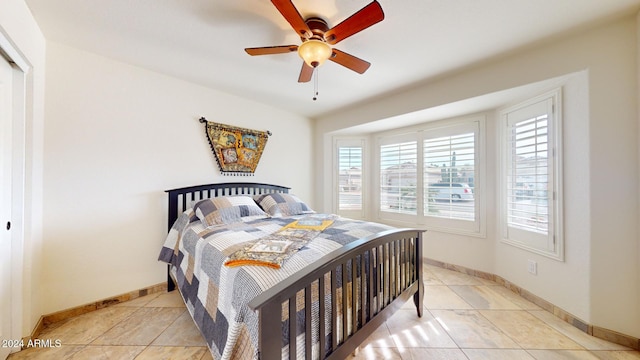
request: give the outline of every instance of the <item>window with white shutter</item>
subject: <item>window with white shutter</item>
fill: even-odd
[[[364,219],[366,215],[367,198],[363,195],[367,192],[367,185],[370,180],[366,175],[367,168],[366,164],[367,148],[367,142],[365,137],[333,137],[333,162],[332,185],[335,190],[333,194],[332,207],[334,213],[347,217],[357,219]]]
[[[560,260],[562,256],[561,209],[560,177],[561,121],[559,107],[560,90],[554,92],[502,111],[501,115],[502,123],[503,158],[501,190],[502,224],[504,241]]]
[[[548,124],[549,115],[543,110],[539,115],[510,124],[510,132],[508,142],[509,151],[507,166],[507,222],[508,226],[546,235],[548,234],[549,211],[548,190],[549,181]]]
[[[422,134],[423,156],[423,190],[424,222],[429,229],[483,236],[485,232],[481,226],[480,215],[482,210],[483,200],[481,166],[481,130],[484,126],[484,117],[476,117],[436,124],[432,127],[425,128]]]
[[[425,215],[452,219],[475,220],[475,201],[474,194],[476,150],[475,145],[475,133],[471,132],[448,136],[425,139],[423,143],[424,147],[424,199]]]
[[[380,165],[379,169],[380,177],[380,210],[388,212],[403,213],[415,215],[417,210],[417,145],[417,141],[413,141],[393,142],[380,146]]]
[[[363,145],[354,145],[350,146],[338,146],[338,211],[348,210],[362,210],[362,191],[363,149]]]
[[[379,219],[414,224],[433,230],[476,236],[485,236],[484,229],[481,223],[482,193],[477,187],[482,181],[480,161],[481,145],[481,130],[484,126],[484,116],[472,116],[474,117],[445,120],[426,124],[408,129],[401,135],[382,133],[377,136],[377,143],[379,167],[379,204],[378,213]]]

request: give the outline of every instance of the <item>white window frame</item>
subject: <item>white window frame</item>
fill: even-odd
[[[416,196],[416,214],[411,214],[388,211],[381,210],[381,204],[380,197],[381,193],[380,189],[382,185],[380,181],[381,177],[380,167],[381,157],[380,147],[386,145],[413,142],[417,142],[416,165],[416,188],[419,189],[422,187],[422,180],[419,175],[422,169],[419,161],[421,152],[419,148],[420,143],[416,132],[409,132],[411,133],[393,134],[386,136],[381,136],[377,137],[376,146],[375,173],[374,177],[375,181],[376,196],[375,197],[376,211],[378,219],[401,223],[417,224],[419,211],[422,206],[422,201],[420,196]]]
[[[562,169],[563,169],[562,134],[562,89],[558,88],[531,99],[499,111],[500,128],[500,156],[499,195],[501,242],[560,261],[564,261],[563,212]],[[536,108],[546,108],[547,114],[547,166],[548,180],[547,191],[548,217],[547,234],[525,230],[508,224],[509,178],[509,154],[511,150],[509,139],[511,128],[510,124],[521,122],[529,116],[537,116],[540,112],[534,112]]]
[[[423,146],[425,140],[444,136],[452,136],[470,132],[474,133],[474,208],[475,212],[473,221],[458,219],[453,219],[445,218],[424,214],[424,221],[428,229],[470,235],[481,236],[485,236],[484,226],[482,224],[481,218],[484,213],[484,161],[484,137],[483,139],[485,121],[485,117],[476,117],[457,121],[452,121],[427,128],[422,132],[421,141],[421,146]],[[421,157],[424,159],[424,152]]]
[[[380,146],[408,141],[417,141],[417,183],[418,193],[416,197],[417,207],[417,215],[394,213],[380,210],[381,206],[379,196],[375,196],[376,220],[399,225],[413,225],[429,230],[470,236],[486,238],[485,193],[484,186],[485,172],[485,128],[486,119],[485,115],[473,115],[466,117],[436,121],[409,128],[376,134],[375,138],[374,181],[372,185],[374,189],[380,189]],[[424,199],[423,195],[424,185],[424,140],[435,136],[452,135],[470,131],[475,131],[475,214],[473,222],[469,220],[451,219],[424,215]]]
[[[334,191],[333,204],[333,212],[342,216],[357,219],[365,219],[366,215],[366,210],[368,203],[367,199],[368,183],[368,175],[367,156],[368,152],[367,145],[367,140],[364,138],[351,138],[335,137],[333,140],[333,149],[334,153],[333,160],[333,172],[332,177]],[[340,200],[340,178],[339,168],[340,162],[339,155],[339,147],[361,147],[362,151],[361,178],[361,209],[357,210],[341,210],[339,202]]]

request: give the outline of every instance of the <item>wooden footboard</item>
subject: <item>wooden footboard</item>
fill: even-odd
[[[308,271],[303,271],[267,290],[250,302],[249,307],[259,312],[260,359],[278,359],[282,357],[283,344],[288,340],[288,359],[299,359],[297,334],[304,333],[304,359],[344,359],[351,353],[378,327],[412,296],[417,309],[417,315],[421,317],[424,292],[422,269],[422,232],[417,230],[401,229],[392,230],[356,241],[325,256],[309,267]],[[330,296],[331,311],[327,312],[324,306],[316,304],[317,314],[312,314],[313,302],[321,302]],[[288,333],[288,339],[284,339],[280,331],[283,319],[288,319],[289,329],[283,329],[283,333]],[[311,337],[317,333],[316,340]],[[330,293],[324,293],[328,287]],[[305,315],[300,314],[300,307]]]

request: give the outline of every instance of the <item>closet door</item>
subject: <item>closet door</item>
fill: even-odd
[[[13,88],[12,83],[12,67],[0,54],[0,178],[0,338],[3,342],[0,346],[0,359],[5,359],[14,346],[11,332],[12,328],[11,300],[12,296],[12,246],[11,225],[12,191],[12,95]]]

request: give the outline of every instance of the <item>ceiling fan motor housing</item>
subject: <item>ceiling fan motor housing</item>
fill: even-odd
[[[316,39],[322,41],[327,41],[324,37],[325,32],[329,30],[328,24],[324,19],[317,17],[310,17],[305,20],[305,22],[311,31],[312,35],[310,39]],[[302,41],[308,40],[307,38],[301,37]]]

